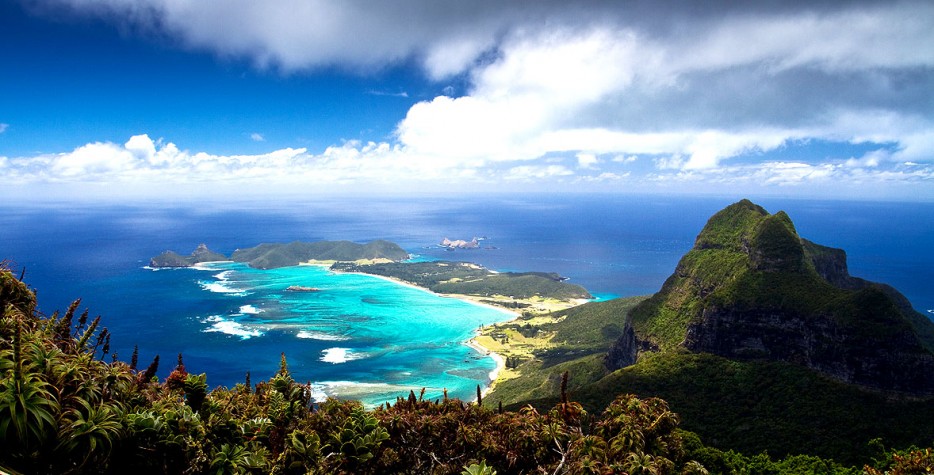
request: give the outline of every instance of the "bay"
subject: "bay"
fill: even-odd
[[[264,242],[389,239],[422,259],[466,260],[497,270],[558,272],[603,298],[650,294],[660,287],[710,215],[740,197],[678,197],[614,195],[501,195],[497,196],[311,197],[275,202],[136,203],[132,204],[37,203],[0,203],[0,259],[10,259],[17,270],[25,268],[27,282],[38,290],[41,310],[48,314],[78,298],[114,332],[113,348],[124,361],[138,344],[142,366],[160,353],[163,377],[174,365],[174,355],[182,352],[189,372],[208,372],[210,385],[234,385],[250,370],[255,381],[272,376],[284,351],[296,379],[317,382],[322,391],[374,402],[424,385],[436,396],[444,386],[455,396],[470,399],[476,384],[485,385],[493,363],[460,343],[478,326],[504,317],[494,311],[368,277],[328,275],[323,269],[302,267],[262,272],[229,263],[207,269],[146,270],[149,257],[169,248],[186,254],[201,242],[222,253]],[[847,249],[852,275],[891,284],[904,293],[918,310],[931,315],[934,308],[934,225],[934,203],[854,202],[764,198],[754,200],[770,211],[786,210],[802,236],[821,244]],[[435,245],[444,237],[466,239],[484,236],[483,249],[448,251]],[[300,281],[330,289],[317,295],[285,295],[282,284]],[[454,309],[438,310],[431,302],[406,320],[399,310],[423,299],[443,301]],[[337,316],[329,326],[312,318],[326,302]],[[378,328],[375,317],[388,319],[380,336],[367,333],[367,323]],[[219,284],[245,287],[236,292],[213,292],[209,286]],[[438,325],[448,313],[468,316],[456,324]],[[415,347],[397,355],[394,341]],[[298,313],[291,325],[279,325]],[[226,281],[215,276],[229,271]]]

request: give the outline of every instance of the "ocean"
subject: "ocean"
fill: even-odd
[[[38,293],[40,310],[48,315],[77,298],[113,332],[112,350],[127,361],[137,344],[142,367],[159,353],[163,378],[174,367],[176,354],[182,353],[189,373],[207,372],[209,386],[234,386],[250,371],[253,382],[273,376],[284,352],[296,380],[312,382],[318,394],[359,399],[371,405],[426,388],[426,397],[439,397],[446,388],[450,396],[471,400],[477,385],[486,386],[495,361],[464,345],[478,327],[510,318],[506,313],[367,276],[334,274],[320,267],[305,266],[263,271],[228,262],[189,269],[148,269],[149,258],[169,248],[186,255],[200,243],[225,254],[264,242],[385,239],[398,243],[417,259],[469,261],[500,271],[555,271],[603,298],[651,294],[659,288],[711,214],[739,199],[612,195],[516,195],[335,198],[311,197],[280,202],[214,202],[182,204],[0,204],[0,260],[8,259]],[[894,285],[924,314],[934,316],[934,203],[854,202],[766,198],[754,200],[771,212],[786,210],[802,236],[818,243],[847,250],[851,275]],[[481,249],[449,251],[436,245],[443,239],[484,238]],[[301,293],[282,292],[289,284],[319,287],[321,292]]]

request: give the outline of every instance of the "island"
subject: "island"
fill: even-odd
[[[395,242],[376,240],[365,244],[348,241],[332,241],[277,243],[266,243],[248,248],[235,250],[230,257],[209,250],[205,244],[201,244],[187,257],[170,250],[150,259],[150,267],[189,267],[200,263],[226,261],[241,262],[257,269],[269,269],[301,265],[316,265],[328,267],[331,271],[359,273],[388,278],[429,290],[436,293],[526,313],[553,312],[589,301],[594,297],[583,287],[567,282],[567,277],[545,272],[497,272],[469,262],[404,262],[410,255]],[[316,292],[317,288],[291,285],[286,291],[299,292]],[[474,238],[467,246],[477,242],[484,238]]]
[[[210,250],[204,243],[200,243],[197,247],[189,256],[183,256],[173,251],[168,250],[150,259],[150,267],[156,268],[173,267],[189,267],[204,262],[209,262],[224,261],[229,260],[224,255]]]
[[[269,269],[299,265],[308,262],[336,262],[377,261],[396,262],[408,259],[408,253],[395,243],[383,240],[375,240],[365,244],[356,243],[349,241],[328,241],[306,242],[296,241],[289,243],[265,243],[249,248],[235,250],[229,258],[221,254],[209,250],[205,244],[201,244],[190,256],[183,256],[171,251],[166,251],[150,260],[150,266],[155,268],[166,267],[187,267],[206,262],[231,261],[245,263],[251,267],[259,269]]]
[[[469,241],[461,240],[451,240],[446,237],[440,242],[440,246],[444,247],[450,250],[459,249],[475,249],[479,248],[479,238],[475,237]]]
[[[284,290],[294,292],[319,292],[320,290],[319,288],[313,287],[304,286],[296,285],[291,285]]]

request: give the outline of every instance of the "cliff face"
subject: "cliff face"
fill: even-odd
[[[189,267],[202,262],[208,262],[223,261],[228,259],[224,255],[210,250],[206,245],[202,243],[188,256],[183,256],[173,251],[166,251],[159,255],[150,259],[150,267]]]
[[[682,258],[675,271],[658,293],[633,310],[626,322],[627,331],[612,348],[605,363],[612,370],[631,364],[644,351],[685,351],[714,354],[737,360],[778,360],[802,365],[842,381],[880,390],[926,396],[934,394],[933,323],[913,310],[907,300],[893,288],[849,276],[845,251],[825,247],[800,238],[788,216],[783,211],[772,215],[745,199],[715,214],[698,236],[693,249]]]

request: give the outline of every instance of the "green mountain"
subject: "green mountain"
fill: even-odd
[[[658,293],[641,301],[625,300],[591,303],[544,317],[539,329],[554,332],[552,340],[569,344],[536,352],[534,358],[517,364],[520,377],[500,382],[486,400],[513,408],[530,404],[541,409],[559,400],[561,374],[569,372],[568,392],[589,411],[600,411],[619,393],[665,398],[682,417],[683,425],[717,447],[752,453],[768,450],[773,455],[808,453],[852,463],[869,463],[868,443],[877,437],[892,445],[929,445],[934,438],[934,400],[932,396],[934,324],[911,308],[907,300],[892,287],[849,276],[843,250],[825,247],[800,238],[787,214],[780,212],[773,215],[745,199],[714,215]],[[573,352],[585,330],[592,348],[603,346],[608,352]]]
[[[265,243],[248,249],[238,249],[231,255],[231,259],[237,262],[247,262],[252,268],[267,269],[297,265],[310,260],[333,261],[351,261],[373,259],[385,259],[396,261],[407,259],[409,254],[395,243],[383,240],[376,240],[366,244],[362,244],[346,241],[293,242],[285,244],[276,243],[272,244]]]
[[[206,245],[202,243],[188,256],[183,256],[173,251],[168,250],[150,259],[150,267],[188,267],[203,262],[208,262],[223,261],[228,259],[222,254],[209,250]]]
[[[309,387],[292,379],[284,353],[277,373],[268,380],[252,383],[248,372],[244,383],[208,390],[208,375],[191,373],[178,355],[178,364],[164,381],[157,377],[158,355],[146,369],[139,367],[135,351],[128,365],[109,353],[109,332],[100,326],[100,318],[87,321],[88,311],[78,314],[78,300],[65,312],[46,317],[36,313],[35,294],[0,264],[0,447],[0,474],[183,474],[258,473],[413,474],[639,473],[670,474],[742,473],[856,475],[857,469],[807,455],[778,461],[762,455],[750,457],[705,446],[695,435],[681,430],[679,418],[663,400],[621,395],[600,414],[586,414],[577,403],[565,399],[547,411],[505,411],[452,399],[430,401],[414,394],[368,412],[358,402],[333,400],[312,405]],[[883,453],[871,473],[921,473],[906,470],[932,461],[930,449]]]
[[[904,298],[892,288],[849,276],[844,251],[822,246],[800,238],[786,213],[771,214],[745,199],[715,214],[697,237],[693,249],[684,256],[658,293],[632,310],[626,323],[635,331],[625,333],[611,349],[606,362],[610,370],[629,366],[645,353],[683,349],[695,353],[707,353],[743,361],[782,361],[804,366],[838,380],[871,389],[918,396],[934,396],[934,323],[913,310]]]
[[[230,258],[210,250],[202,243],[190,256],[183,256],[173,251],[166,251],[150,260],[150,267],[188,267],[203,262],[232,260],[238,262],[244,262],[254,268],[267,269],[297,265],[310,260],[335,261],[350,261],[386,259],[396,261],[407,259],[409,254],[395,243],[383,240],[375,240],[364,245],[348,241],[333,241],[278,243],[266,243],[250,248],[236,250]]]

